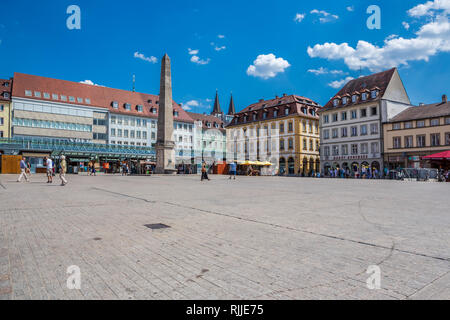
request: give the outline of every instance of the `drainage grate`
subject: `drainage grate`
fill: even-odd
[[[160,223],[156,224],[149,224],[143,225],[146,227],[153,230],[161,229],[170,228],[170,226]]]

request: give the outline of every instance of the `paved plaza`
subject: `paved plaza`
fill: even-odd
[[[223,176],[211,176],[211,181],[200,182],[198,176],[163,176],[141,177],[106,176],[69,176],[69,185],[60,188],[57,176],[53,185],[46,184],[44,175],[34,175],[30,183],[15,183],[17,176],[3,175],[0,180],[0,299],[450,299],[450,184],[368,180],[317,179],[276,177],[240,177],[234,182]],[[67,285],[67,267],[77,265],[81,272],[81,290],[68,290]],[[370,265],[378,265],[381,271],[381,289],[369,290],[365,281],[372,275],[365,273]],[[144,225],[165,224],[170,228],[150,229]]]

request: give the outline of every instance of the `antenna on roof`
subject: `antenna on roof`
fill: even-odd
[[[132,91],[135,92],[135,74],[133,74],[133,87]]]

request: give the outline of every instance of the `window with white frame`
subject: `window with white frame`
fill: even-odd
[[[379,129],[378,131],[379,128],[377,123],[374,123],[370,125],[371,134],[374,135],[379,133]]]
[[[379,143],[377,142],[372,142],[371,145],[371,152],[372,154],[376,154],[379,153]]]
[[[361,146],[361,154],[368,154],[368,143],[362,143]]]

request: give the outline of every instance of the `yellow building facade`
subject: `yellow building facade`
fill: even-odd
[[[266,101],[261,100],[238,113],[227,127],[228,158],[233,156],[238,160],[271,161],[274,171],[284,175],[301,174],[308,175],[318,171],[320,167],[320,142],[319,119],[316,112],[321,108],[318,104],[306,98],[293,95],[285,96]]]
[[[11,102],[11,92],[12,80],[0,80],[0,138],[7,138],[11,137],[11,106],[10,108]]]

